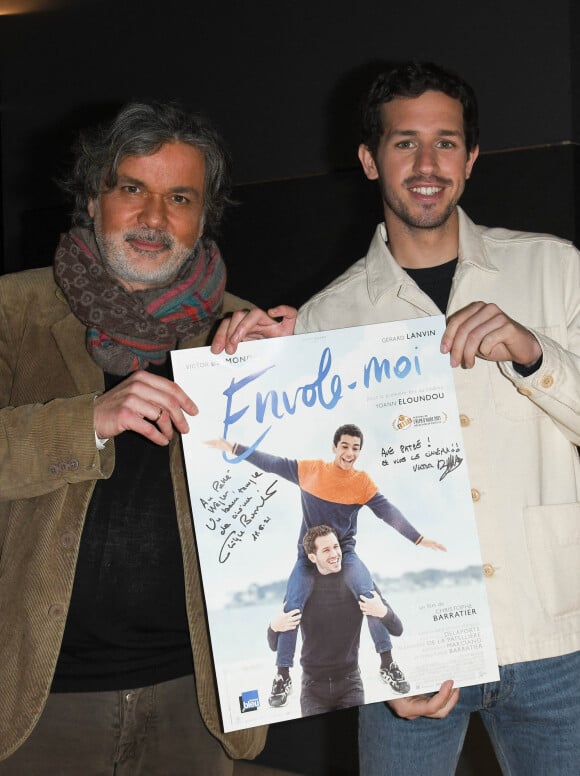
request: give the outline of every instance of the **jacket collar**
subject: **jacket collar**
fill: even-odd
[[[389,250],[387,243],[388,237],[385,224],[381,223],[377,227],[366,258],[366,268],[368,280],[368,291],[371,301],[375,304],[386,294],[394,294],[412,303],[429,314],[437,314],[437,307],[418,288],[414,281],[396,261]],[[489,257],[482,235],[482,228],[473,223],[461,208],[458,208],[459,224],[459,265],[471,265],[483,271],[496,272],[497,268]]]
[[[462,209],[458,207],[459,225],[459,262],[463,264],[470,264],[484,271],[497,272],[498,269],[489,256],[483,236],[484,228],[473,223]]]

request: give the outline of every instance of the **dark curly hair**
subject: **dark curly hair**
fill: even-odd
[[[317,525],[308,529],[304,536],[302,541],[303,547],[307,555],[316,553],[316,548],[315,543],[317,538],[323,537],[332,534],[336,536],[336,530],[326,525]]]
[[[145,156],[156,152],[166,142],[180,142],[188,144],[202,151],[205,161],[205,183],[204,224],[206,232],[215,233],[221,220],[225,206],[230,203],[231,179],[229,155],[220,136],[207,119],[199,115],[189,113],[175,103],[142,103],[134,102],[123,107],[113,120],[96,128],[81,133],[75,147],[75,161],[70,176],[61,182],[62,187],[74,199],[73,224],[88,226],[93,222],[87,211],[89,201],[96,198],[103,189],[111,189],[116,183],[118,166],[122,159],[128,156]]]
[[[366,145],[375,158],[384,129],[382,123],[382,106],[396,97],[417,97],[428,91],[439,91],[454,99],[459,100],[463,108],[463,119],[465,140],[467,151],[471,153],[478,143],[479,135],[477,98],[471,86],[456,74],[432,62],[422,62],[410,61],[401,64],[389,71],[380,74],[374,81],[361,106],[361,142]]]
[[[360,428],[353,424],[344,424],[337,429],[334,434],[333,441],[333,445],[337,446],[342,436],[346,435],[359,438],[360,440],[360,448],[362,449],[364,439],[363,434]]]

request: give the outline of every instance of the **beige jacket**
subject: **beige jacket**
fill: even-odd
[[[80,539],[87,508],[97,479],[107,478],[114,468],[114,445],[110,441],[103,451],[96,450],[93,427],[93,396],[104,388],[103,372],[92,362],[85,348],[85,327],[73,316],[60,290],[55,285],[49,268],[0,277],[0,760],[6,758],[27,738],[41,714],[48,695],[59,650],[71,594]],[[254,757],[264,745],[265,727],[225,735],[221,733],[195,544],[179,441],[173,439],[170,456],[184,564],[186,599],[200,710],[208,728],[232,757]],[[226,312],[248,304],[226,293]],[[188,347],[206,344],[204,334],[183,344]]]
[[[494,363],[478,359],[475,368],[454,370],[479,537],[500,665],[566,654],[580,649],[580,462],[574,444],[580,444],[580,262],[578,252],[566,241],[549,236],[475,226],[461,210],[459,214],[459,259],[448,306],[449,314],[476,300],[493,302],[535,334],[543,349],[543,366],[529,378],[521,377],[509,363]],[[314,331],[439,314],[439,310],[395,261],[387,248],[385,225],[378,226],[367,255],[301,308],[296,331]]]

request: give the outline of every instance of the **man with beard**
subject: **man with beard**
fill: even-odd
[[[447,776],[455,770],[471,712],[480,713],[505,773],[537,773],[564,776],[577,772],[580,738],[580,463],[575,445],[580,444],[580,264],[578,252],[567,242],[551,236],[477,227],[457,205],[478,155],[478,114],[475,93],[463,79],[432,63],[407,62],[377,77],[364,103],[359,159],[368,178],[379,181],[385,221],[377,227],[367,255],[301,308],[295,331],[315,331],[446,313],[448,323],[440,345],[453,366],[497,650],[500,681],[456,691],[448,680],[433,697],[417,696],[364,706],[360,714],[360,757],[363,776],[417,773]],[[243,336],[269,336],[292,332],[293,310],[282,306],[269,312],[286,317],[279,324],[262,313],[236,314],[221,330],[212,347],[232,351]]]
[[[130,104],[110,124],[81,138],[68,188],[76,202],[72,229],[60,239],[53,268],[19,273],[0,279],[0,760],[0,774],[173,774],[233,774],[233,757],[255,757],[264,743],[264,728],[224,735],[219,723],[197,559],[177,431],[185,434],[198,407],[171,379],[168,350],[205,344],[219,315],[248,305],[225,292],[225,268],[216,244],[209,236],[219,223],[229,190],[228,159],[218,135],[206,121],[170,104]]]

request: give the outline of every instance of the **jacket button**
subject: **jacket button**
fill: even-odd
[[[74,471],[78,470],[79,468],[79,461],[75,459],[71,459],[69,462],[68,466],[69,470]]]
[[[471,491],[471,495],[473,502],[477,502],[480,500],[481,496],[480,491],[472,487]]]
[[[54,476],[58,474],[59,474],[59,469],[58,465],[53,464],[49,466],[49,473]]]
[[[533,391],[528,388],[523,387],[519,387],[517,390],[520,394],[528,398],[532,396],[532,392]]]
[[[65,608],[63,604],[58,603],[50,606],[48,613],[49,618],[53,620],[58,620],[62,619],[65,615]]]
[[[60,539],[60,543],[63,548],[67,549],[73,547],[76,541],[76,537],[74,533],[70,532],[66,532],[61,535]]]
[[[489,563],[485,563],[483,566],[483,573],[485,577],[492,577],[495,573],[495,569],[493,565]]]
[[[460,414],[460,423],[461,427],[468,427],[470,424],[470,420],[468,416],[464,414]]]
[[[554,379],[552,375],[546,375],[541,379],[540,383],[542,387],[547,389],[552,387],[554,383]]]

